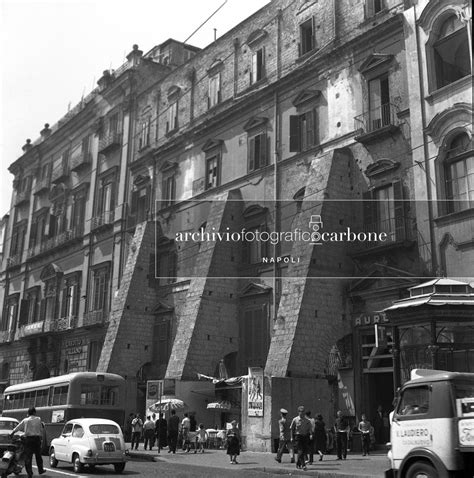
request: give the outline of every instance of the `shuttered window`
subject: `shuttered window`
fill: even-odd
[[[314,18],[311,18],[300,25],[300,32],[299,55],[301,56],[311,51],[316,48]]]
[[[267,165],[268,163],[268,147],[267,147],[269,139],[265,131],[254,136],[249,138],[248,143],[249,152],[248,163],[248,172],[256,170]]]
[[[316,108],[299,115],[294,115],[290,116],[290,139],[289,144],[290,148],[290,152],[299,152],[304,151],[318,144],[318,133],[317,112]]]
[[[241,363],[243,370],[247,367],[264,367],[266,362],[270,341],[270,334],[267,305],[263,305],[259,307],[244,310],[240,323],[240,343],[239,354],[241,358]]]

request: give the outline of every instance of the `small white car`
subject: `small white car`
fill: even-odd
[[[52,440],[49,450],[49,460],[51,468],[56,468],[59,462],[72,463],[75,473],[82,473],[85,464],[91,469],[98,465],[113,465],[116,473],[121,473],[124,469],[128,458],[123,435],[119,425],[112,420],[97,418],[82,418],[70,420],[66,423],[60,436]]]
[[[11,444],[12,442],[10,438],[10,435],[13,429],[17,426],[19,422],[17,419],[8,417],[0,416],[0,451],[6,450],[7,445]]]

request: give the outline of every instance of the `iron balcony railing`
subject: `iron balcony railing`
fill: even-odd
[[[59,234],[29,248],[27,252],[27,258],[30,258],[61,246],[75,240],[83,237],[84,231],[83,225],[82,226],[69,229]]]
[[[53,320],[51,324],[51,330],[57,332],[69,330],[74,328],[77,327],[77,316],[74,315],[70,315],[72,316],[68,316],[59,318]]]
[[[93,311],[90,311],[84,314],[83,321],[83,326],[87,326],[102,325],[109,321],[109,312],[104,310],[97,310]]]
[[[114,221],[114,211],[108,211],[100,214],[91,218],[91,230],[96,229],[105,225],[109,225],[113,223]]]
[[[92,156],[90,152],[84,151],[77,155],[71,157],[71,171],[75,171],[79,170],[83,167],[90,165],[92,161]]]
[[[122,134],[118,132],[110,132],[102,137],[99,142],[99,153],[105,153],[109,150],[114,148],[120,146],[122,141]]]
[[[35,185],[33,189],[33,194],[38,194],[43,191],[49,189],[50,185],[50,179],[48,178],[44,178],[36,181]]]
[[[22,254],[18,253],[19,254],[10,255],[7,259],[7,267],[10,268],[17,266],[21,263],[21,258]]]
[[[398,126],[399,122],[397,114],[398,108],[392,104],[388,103],[376,108],[372,109],[365,113],[355,117],[355,129],[362,129],[363,134],[371,133],[389,126]]]
[[[380,233],[385,233],[382,240],[373,241],[369,240],[362,242],[364,248],[371,248],[390,245],[401,242],[414,240],[412,229],[412,217],[399,216],[401,217],[392,218],[385,220],[364,224],[362,230],[368,238],[371,233],[375,233],[380,237]]]

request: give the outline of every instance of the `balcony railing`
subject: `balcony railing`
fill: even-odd
[[[86,152],[82,152],[76,156],[72,156],[71,159],[71,171],[77,171],[84,167],[88,166],[91,164],[92,160],[92,156],[90,152],[84,151]]]
[[[0,331],[0,343],[8,343],[13,341],[14,339],[15,334],[13,330],[8,330],[10,331]]]
[[[122,139],[122,134],[118,132],[111,132],[106,135],[100,139],[99,144],[99,153],[103,154],[110,150],[115,148],[121,145]]]
[[[84,314],[83,321],[83,326],[88,327],[86,326],[102,325],[106,324],[109,320],[109,312],[104,310],[98,310],[94,311],[90,311]]]
[[[51,182],[54,183],[58,183],[68,178],[69,174],[69,169],[68,164],[60,164],[53,169],[51,178]]]
[[[20,265],[21,261],[21,256],[23,255],[19,253],[9,256],[7,259],[7,268],[12,268],[17,266]]]
[[[29,248],[27,252],[27,259],[46,252],[66,244],[72,241],[77,240],[83,237],[84,231],[83,226],[67,230],[59,234]]]
[[[412,226],[413,226],[411,217],[401,217],[393,218],[368,224],[364,224],[362,231],[368,236],[372,233],[376,233],[380,236],[381,233],[385,233],[384,240],[371,241],[369,240],[361,243],[364,249],[387,246],[408,241],[410,242],[414,240]]]
[[[45,321],[38,321],[40,322],[36,322],[20,327],[17,331],[16,338],[19,339],[30,336],[37,335],[41,334],[45,332]]]
[[[381,131],[381,130],[397,128],[399,124],[399,120],[397,114],[398,109],[394,104],[387,103],[356,117],[355,118],[355,129],[361,130],[361,133],[357,139],[362,138],[366,135],[372,134]]]
[[[77,327],[77,316],[71,315],[72,316],[63,317],[56,319],[53,320],[51,324],[51,330],[57,332],[59,332],[69,330],[74,328]]]
[[[91,221],[91,229],[93,230],[101,227],[104,226],[112,224],[114,221],[114,211],[107,211],[93,217]]]
[[[49,189],[50,185],[50,181],[49,178],[42,178],[44,179],[37,180],[33,190],[33,194],[39,194],[44,191]]]
[[[15,202],[15,206],[18,206],[23,203],[29,201],[31,192],[31,189],[29,189],[24,191],[16,193]]]

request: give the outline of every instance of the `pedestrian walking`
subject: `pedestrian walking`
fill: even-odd
[[[153,444],[152,446],[153,439],[155,432],[155,423],[151,420],[151,416],[147,416],[147,417],[143,425],[144,446],[144,450],[148,450],[147,449],[148,446],[151,451],[152,449]]]
[[[164,413],[159,413],[159,417],[156,421],[155,426],[155,430],[154,430],[157,442],[158,450],[159,451],[168,445],[168,439],[167,441],[168,433],[168,424],[166,418],[164,417]]]
[[[157,420],[156,415],[154,412],[151,417],[151,418],[156,428],[156,422]],[[156,435],[154,433],[151,443],[151,447],[154,447],[156,439]]]
[[[305,414],[306,418],[311,422],[311,431],[309,440],[308,445],[308,459],[307,461],[305,457],[306,463],[307,464],[313,464],[314,454],[314,437],[315,419],[311,417],[311,411],[307,411]]]
[[[197,431],[196,441],[196,445],[194,453],[196,454],[199,448],[200,453],[204,453],[204,446],[207,442],[208,438],[208,434],[206,430],[204,428],[204,424],[200,423],[202,424],[199,424],[199,428]]]
[[[348,435],[350,427],[347,418],[343,416],[342,411],[337,411],[337,415],[334,427],[336,438],[337,459],[339,460],[343,459],[345,460],[347,456],[347,449]]]
[[[169,446],[168,453],[176,453],[177,444],[178,440],[180,423],[180,419],[176,414],[176,410],[171,410],[171,417],[169,418],[168,429],[168,442]]]
[[[135,444],[135,450],[138,450],[138,448],[141,438],[143,431],[143,422],[141,419],[139,414],[136,414],[134,419],[132,421],[132,430],[131,449],[133,450]]]
[[[240,453],[241,438],[239,429],[237,427],[237,422],[234,420],[231,422],[232,428],[228,429],[226,434],[227,442],[227,455],[230,455],[230,464],[238,464],[236,458]]]
[[[191,421],[187,413],[185,413],[183,419],[181,423],[182,445],[182,448],[187,454],[190,450],[190,444],[189,435],[191,423]]]
[[[358,430],[361,432],[361,436],[363,456],[369,455],[371,437],[370,439],[371,430],[371,426],[370,422],[366,418],[366,414],[361,414],[361,420],[358,426]]]
[[[314,429],[314,433],[313,437],[314,441],[314,448],[319,455],[319,461],[322,461],[325,451],[326,451],[327,437],[325,426],[322,415],[318,414],[316,417]]]
[[[311,423],[304,414],[305,410],[303,406],[298,406],[298,414],[292,421],[290,428],[291,434],[291,438],[295,451],[297,455],[296,468],[306,470],[307,468],[305,462],[305,456],[308,452],[308,447],[311,431]]]
[[[32,462],[33,456],[34,454],[39,474],[43,474],[46,472],[43,466],[43,462],[41,454],[41,446],[44,433],[44,426],[40,418],[36,414],[35,406],[28,409],[28,416],[24,419],[12,430],[11,435],[13,435],[18,431],[24,432],[24,451],[25,467],[28,477],[29,478],[33,477]]]
[[[278,422],[279,428],[279,444],[275,460],[279,463],[281,463],[281,461],[284,449],[287,448],[289,452],[291,460],[291,464],[295,462],[293,445],[291,441],[290,423],[288,422],[287,417],[288,411],[283,408],[280,411],[280,418]]]

